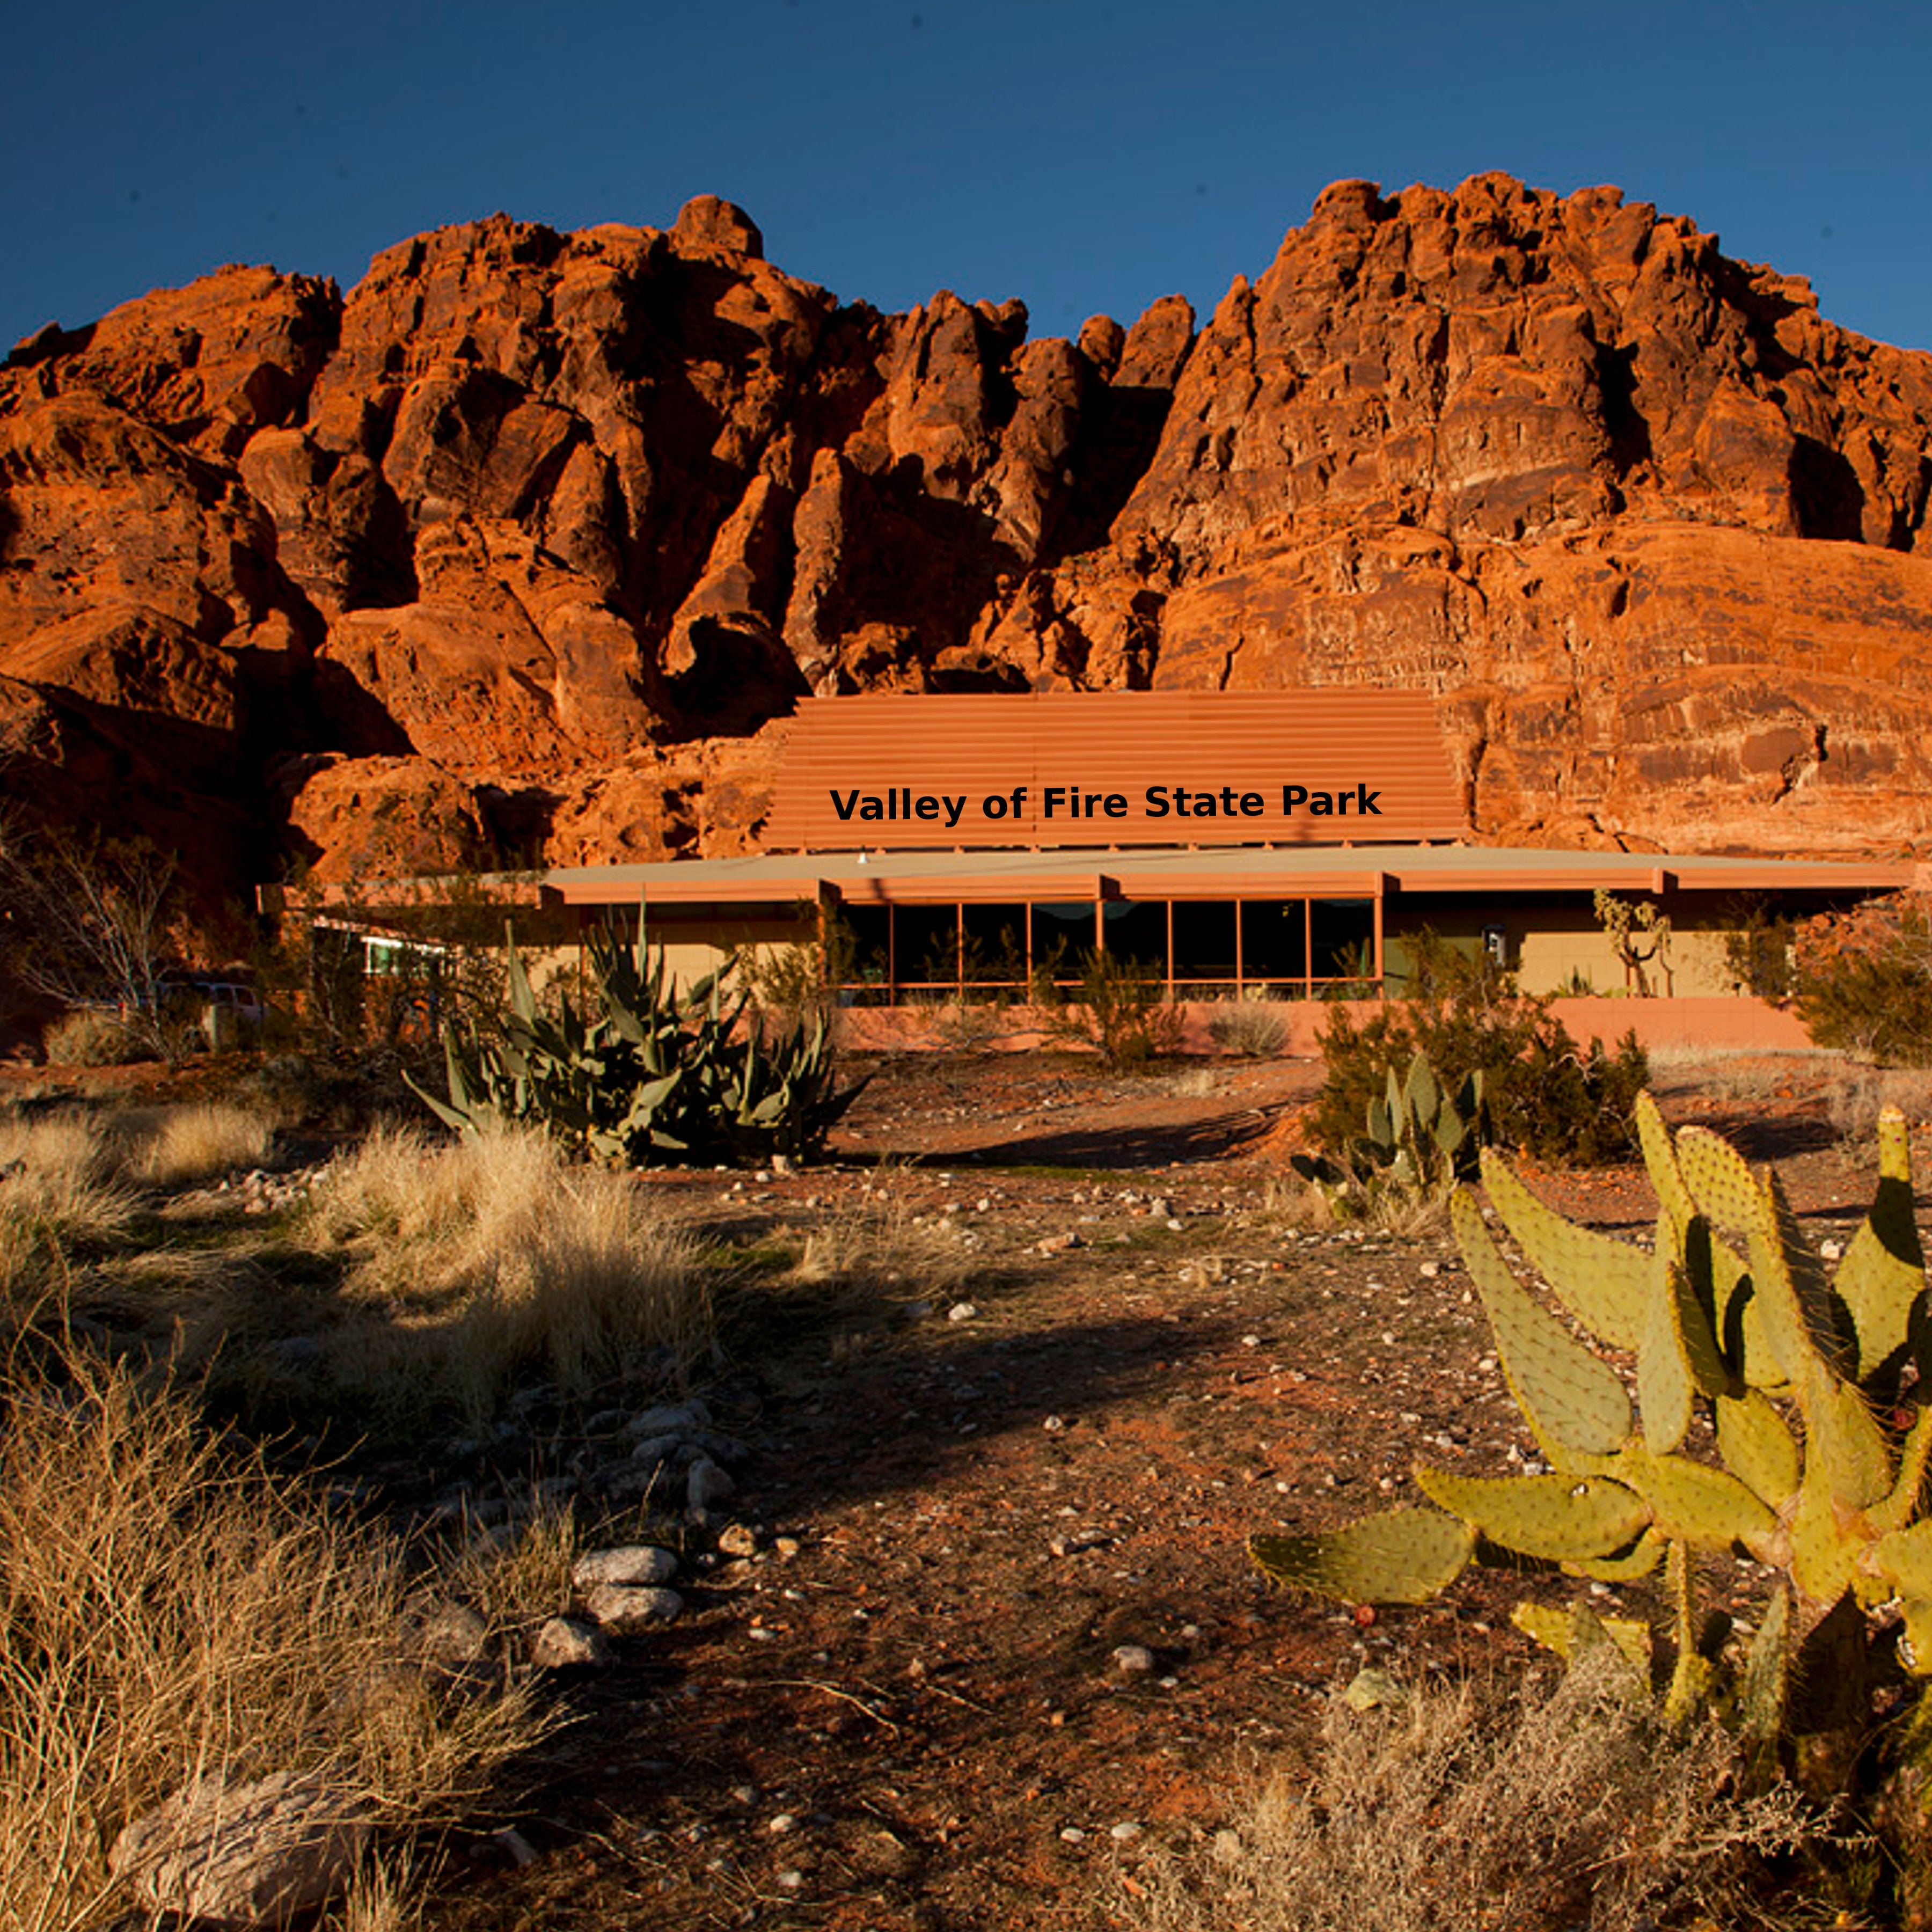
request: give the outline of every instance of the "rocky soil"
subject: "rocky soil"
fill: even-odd
[[[939,294],[890,316],[783,273],[742,210],[701,196],[666,228],[612,224],[568,234],[500,217],[399,242],[353,289],[266,267],[234,268],[19,344],[0,371],[0,725],[10,793],[57,820],[140,829],[182,854],[210,898],[308,864],[325,880],[540,858],[557,863],[744,850],[765,814],[783,719],[803,692],[1400,685],[1437,697],[1478,830],[1502,840],[1796,850],[1895,848],[1928,828],[1926,508],[1932,482],[1932,358],[1862,340],[1822,320],[1803,280],[1730,258],[1694,223],[1598,188],[1560,199],[1492,173],[1448,191],[1340,182],[1204,321],[1169,296],[1129,325],[1096,315],[1070,340],[1030,338],[1024,304]]]
[[[1256,1764],[1298,1761],[1325,1700],[1367,1664],[1403,1678],[1527,1661],[1506,1616],[1524,1581],[1474,1572],[1438,1605],[1359,1616],[1274,1594],[1247,1567],[1242,1542],[1252,1531],[1337,1522],[1402,1493],[1415,1456],[1499,1472],[1531,1454],[1454,1248],[1438,1229],[1400,1235],[1310,1226],[1288,1210],[1273,1131],[1316,1080],[1306,1065],[1224,1066],[1131,1080],[1030,1058],[896,1063],[874,1083],[832,1164],[796,1174],[667,1174],[649,1184],[744,1256],[795,1251],[811,1231],[868,1230],[869,1260],[813,1282],[748,1264],[705,1422],[745,1444],[734,1494],[683,1538],[676,1619],[614,1640],[612,1661],[553,1678],[571,1722],[521,1768],[501,1832],[461,1845],[429,1923],[453,1932],[504,1925],[1095,1929],[1129,1923],[1144,1862],[1222,1828]],[[1836,1061],[1727,1061],[1660,1083],[1666,1115],[1716,1124],[1780,1166],[1814,1232],[1838,1233],[1860,1208],[1869,1160],[1838,1139],[1851,1081]],[[1640,1172],[1531,1175],[1568,1210],[1636,1237],[1653,1211]]]

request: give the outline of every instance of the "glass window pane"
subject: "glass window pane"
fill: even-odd
[[[1093,902],[1037,903],[1030,908],[1034,970],[1050,970],[1057,980],[1078,980],[1095,945],[1095,909]]]
[[[1104,949],[1114,959],[1148,968],[1163,978],[1166,977],[1168,907],[1165,902],[1104,902],[1101,908]]]
[[[849,985],[879,985],[889,980],[889,944],[891,908],[883,904],[842,908],[832,944],[843,955],[837,961],[841,983]]]
[[[892,908],[896,981],[898,985],[957,984],[958,947],[958,908],[955,905],[900,904]]]
[[[1244,978],[1246,982],[1300,978],[1306,973],[1306,902],[1300,900],[1244,902],[1240,911]]]
[[[1316,899],[1311,902],[1311,946],[1314,974],[1317,978],[1372,980],[1375,970],[1373,902],[1369,900]]]
[[[1173,977],[1177,980],[1234,980],[1236,973],[1237,909],[1234,902],[1175,902],[1173,908],[1174,945]]]
[[[968,904],[962,908],[964,934],[965,982],[969,984],[1023,986],[1028,980],[1026,938],[1028,930],[1027,907],[1018,904]]]

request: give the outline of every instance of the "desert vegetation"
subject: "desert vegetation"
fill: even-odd
[[[1868,1197],[1871,1138],[1883,1128],[1881,1212],[1793,1233],[1762,1190],[1665,1224],[1687,1282],[1671,1334],[1603,1318],[1589,1284],[1648,1274],[1654,1202],[1616,1209],[1617,1238],[1570,1228],[1577,1200],[1653,1184],[1492,1150],[1481,1058],[1455,1088],[1392,1029],[1376,1089],[1390,1132],[1372,1214],[1294,1188],[1285,1146],[1243,1141],[1270,1094],[1279,1124],[1319,1118],[1321,1070],[1234,1054],[1162,1081],[1114,1075],[1092,1053],[884,1064],[818,1163],[625,1170],[536,1124],[344,1117],[339,1085],[285,1053],[170,1100],[74,1082],[0,1112],[0,1258],[5,1268],[4,1658],[0,1658],[0,1918],[72,1931],[164,1908],[154,1847],[192,1814],[281,1808],[333,1847],[328,1922],[473,1927],[488,1872],[530,1914],[695,1922],[721,1897],[785,1923],[897,1928],[931,1906],[963,1924],[1327,1924],[1570,1926],[1916,1924],[1922,1852],[1910,1550],[1928,1430],[1894,1303],[1913,1253],[1906,1148],[1927,1107],[1916,1078],[1849,1061],[1660,1063],[1664,1109],[1632,1108],[1666,1186],[1690,1145],[1738,1179],[1681,1116],[1799,1122],[1794,1214],[1827,1184]],[[1762,1497],[1706,1533],[1616,1520],[1581,1558],[1518,1532],[1506,1492],[1655,1490],[1694,1468],[1758,1495],[1789,1440],[1800,1524],[1837,1438],[1882,1447],[1890,1483],[1789,1568]],[[1606,1343],[1532,1346],[1566,1388],[1634,1375],[1644,1442],[1591,1448],[1602,1471],[1568,1468],[1574,1421],[1487,1312],[1496,1240],[1576,1293]],[[1349,1522],[1412,1523],[1411,1456],[1452,1549],[1416,1588],[1304,1561]],[[1826,1295],[1808,1345],[1833,1367],[1772,1384],[1737,1282],[1772,1255]],[[1797,1696],[1767,1725],[1747,1687],[1858,1682],[1863,1720],[1828,1726]],[[1822,1574],[1844,1553],[1873,1598],[1828,1672]],[[1199,1767],[1172,1818],[1147,1806],[1181,1751]],[[1484,1025],[1449,1000],[1397,1016],[1476,1036]],[[1246,1533],[1297,1592],[1257,1596]],[[1475,1185],[1502,1219],[1478,1234]],[[1773,1572],[1732,1566],[1737,1537]]]

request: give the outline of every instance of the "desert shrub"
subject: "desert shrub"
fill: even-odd
[[[1312,1777],[1277,1773],[1258,1780],[1234,1822],[1198,1854],[1156,1861],[1138,1875],[1138,1922],[1158,1932],[1461,1932],[1474,1927],[1571,1927],[1610,1932],[1690,1922],[1694,1912],[1767,1928],[1816,1924],[1816,1899],[1797,1900],[1780,1916],[1767,1874],[1770,1859],[1824,1835],[1787,1786],[1747,1796],[1738,1780],[1735,1746],[1714,1725],[1672,1733],[1627,1691],[1609,1659],[1571,1671],[1552,1688],[1531,1682],[1512,1694],[1460,1685],[1389,1691],[1382,1706],[1360,1711],[1339,1696],[1330,1704]],[[1728,1916],[1748,1904],[1748,1921]]]
[[[1034,997],[1052,1036],[1096,1049],[1109,1069],[1118,1070],[1144,1066],[1178,1049],[1180,1038],[1181,1013],[1167,998],[1166,980],[1156,968],[1096,949],[1088,949],[1080,956],[1078,985],[1063,996],[1054,964],[1042,964],[1035,973]]]
[[[252,1109],[218,1102],[168,1108],[150,1122],[140,1124],[128,1162],[128,1168],[139,1180],[162,1188],[188,1186],[263,1162],[272,1151],[276,1129],[272,1118]]]
[[[1797,922],[1778,914],[1763,900],[1750,900],[1732,909],[1732,926],[1725,934],[1724,946],[1726,969],[1735,990],[1774,1003],[1783,1003],[1793,990],[1793,943]]]
[[[316,1774],[340,1799],[343,1814],[389,1827],[450,1822],[539,1727],[525,1697],[502,1688],[457,1696],[413,1667],[406,1646],[404,1570],[396,1550],[376,1534],[331,1514],[320,1499],[260,1458],[213,1446],[181,1394],[142,1393],[129,1370],[76,1354],[63,1358],[52,1384],[12,1390],[4,1438],[8,1481],[0,1486],[0,1923],[76,1931],[116,1918],[130,1904],[106,1856],[122,1827],[199,1776],[246,1780],[284,1771]]]
[[[1932,897],[1908,892],[1870,901],[1850,912],[1821,916],[1799,927],[1794,943],[1792,979],[1797,1009],[1816,1043],[1865,1054],[1882,1064],[1932,1066]]]
[[[1412,942],[1413,962],[1407,992],[1358,1023],[1344,1007],[1332,1012],[1320,1036],[1327,1070],[1310,1129],[1322,1153],[1340,1156],[1361,1130],[1370,1106],[1384,1097],[1391,1070],[1400,1080],[1420,1053],[1445,1088],[1457,1088],[1472,1075],[1480,1075],[1489,1138],[1544,1159],[1589,1164],[1622,1158],[1635,1145],[1633,1108],[1648,1077],[1648,1061],[1631,1034],[1611,1053],[1597,1042],[1581,1048],[1552,1010],[1552,998],[1520,994],[1514,977],[1482,955],[1472,959],[1426,932]]]
[[[573,1399],[646,1356],[682,1365],[710,1338],[709,1292],[688,1236],[661,1216],[628,1176],[566,1164],[555,1144],[536,1130],[496,1130],[436,1148],[411,1129],[376,1130],[316,1183],[308,1208],[307,1232],[313,1245],[345,1261],[346,1299],[382,1319],[334,1337],[338,1378],[350,1386],[367,1378],[406,1405],[427,1392],[486,1413],[519,1373],[539,1372]]]
[[[50,1024],[44,1033],[44,1047],[49,1061],[57,1065],[89,1066],[122,1065],[149,1058],[152,1048],[114,1013],[84,1010],[71,1012]]]
[[[1265,1058],[1279,1055],[1288,1042],[1288,1028],[1281,1016],[1268,1005],[1245,999],[1218,1004],[1209,1019],[1209,1034],[1222,1051],[1246,1058]]]

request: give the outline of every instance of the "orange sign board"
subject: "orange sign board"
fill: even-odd
[[[789,729],[764,843],[767,850],[1387,842],[1454,838],[1467,832],[1466,813],[1430,698],[1419,692],[1325,689],[1258,692],[1137,692],[874,695],[804,700]]]

